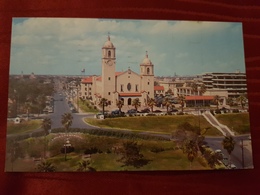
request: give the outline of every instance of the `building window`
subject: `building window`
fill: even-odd
[[[150,93],[151,92],[148,92],[148,96]]]
[[[149,85],[149,82],[146,84]]]
[[[89,92],[89,95],[91,95],[91,92]]]
[[[109,80],[112,78],[108,77],[108,81]]]
[[[147,69],[147,73],[149,76],[150,72],[150,69],[148,67]]]
[[[123,85],[120,86],[120,91],[123,92]]]
[[[85,95],[87,95],[87,92],[85,92]]]
[[[85,87],[86,92],[87,90],[87,88]]]
[[[136,83],[135,87],[135,91],[138,92],[138,85]]]
[[[111,51],[108,51],[108,57],[111,57]]]
[[[91,88],[88,89],[91,90]]]
[[[108,95],[110,95],[110,92],[108,92]]]
[[[127,87],[128,91],[132,90],[131,89],[131,84],[129,83],[128,82]]]

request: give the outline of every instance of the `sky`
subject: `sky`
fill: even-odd
[[[245,67],[243,41],[242,23],[218,22],[175,21],[163,20],[134,20],[67,18],[13,18],[11,46],[11,51],[10,74],[31,74],[33,71],[35,75],[39,74],[58,75],[82,75],[81,70],[85,68],[85,75],[101,75],[101,67],[102,47],[107,40],[108,33],[112,42],[116,48],[116,71],[125,71],[129,68],[139,74],[140,64],[144,59],[147,50],[149,58],[154,65],[154,70],[155,76],[194,75],[198,75],[207,72],[237,72],[235,71],[245,72]]]

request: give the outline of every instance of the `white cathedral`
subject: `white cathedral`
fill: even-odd
[[[147,106],[147,98],[154,98],[154,65],[148,57],[147,51],[143,60],[140,65],[140,74],[136,73],[129,68],[127,71],[121,72],[116,72],[116,49],[110,39],[109,34],[107,40],[104,44],[102,48],[102,72],[100,76],[90,76],[82,79],[81,82],[80,96],[84,99],[91,99],[97,105],[102,97],[108,99],[108,104],[112,106],[112,107],[116,107],[117,100],[122,100],[124,103],[124,105],[132,105],[132,100],[138,97],[141,103],[141,106]]]

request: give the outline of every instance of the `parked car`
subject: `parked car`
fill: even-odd
[[[178,112],[178,109],[173,108],[168,111],[172,112]]]
[[[146,108],[142,110],[141,109],[140,113],[149,113],[150,111],[150,109]]]
[[[159,110],[156,110],[152,112],[156,113],[161,113],[163,111]]]
[[[111,112],[111,115],[116,116],[121,116],[125,114],[125,113],[119,110],[115,110]]]
[[[127,111],[127,114],[136,114],[138,112],[134,109],[131,109]]]

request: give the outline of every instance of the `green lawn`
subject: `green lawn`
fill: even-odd
[[[132,166],[126,166],[121,162],[117,161],[121,158],[121,155],[111,148],[115,146],[120,146],[124,142],[128,140],[126,139],[116,138],[112,137],[88,135],[86,134],[81,134],[82,138],[86,141],[82,149],[78,150],[81,145],[77,140],[71,139],[71,143],[76,150],[74,152],[67,154],[67,160],[64,159],[64,155],[59,152],[52,156],[47,158],[56,168],[56,172],[72,172],[77,171],[79,164],[83,159],[82,156],[86,148],[95,147],[97,148],[102,152],[91,154],[90,165],[93,168],[98,171],[128,171],[151,170],[151,171],[158,170],[190,170],[190,163],[187,158],[186,154],[181,151],[183,150],[175,149],[175,143],[171,141],[165,141],[143,140],[140,139],[136,140],[141,149],[140,153],[144,156],[145,163],[139,168]],[[13,162],[14,171],[28,172],[37,171],[37,164],[30,155],[31,154],[30,147],[34,147],[35,142],[40,146],[37,150],[40,155],[43,147],[43,143],[40,143],[40,138],[31,138],[21,141],[20,144],[21,150],[26,158],[18,158]],[[204,170],[209,168],[204,166],[200,163],[199,158],[196,158],[192,164],[192,170]],[[7,158],[6,171],[11,171],[10,153]],[[47,153],[52,153],[53,148],[48,147]],[[53,142],[59,143],[59,139],[55,139]],[[154,152],[154,149],[162,149],[159,151]],[[62,148],[62,143],[60,143],[58,148]]]
[[[154,116],[130,117],[112,118],[108,118],[104,120],[102,120],[86,118],[85,121],[90,124],[93,125],[106,128],[112,128],[127,129],[137,131],[142,131],[156,133],[165,133],[170,134],[175,131],[178,125],[184,123],[184,122],[188,122],[193,125],[202,127],[200,129],[204,129],[208,127],[212,127],[208,131],[206,135],[221,135],[221,134],[217,129],[213,127],[201,116],[200,117],[192,115],[175,115],[173,116]]]
[[[29,132],[33,130],[37,129],[41,127],[41,124],[42,120],[31,120],[29,121],[24,121],[19,124],[15,124],[12,122],[8,122],[7,125],[7,134],[17,134]]]
[[[232,130],[238,133],[239,134],[243,134],[250,133],[250,126],[249,113],[230,113],[226,114],[221,114],[215,115],[219,122],[227,126]]]
[[[98,110],[94,105],[93,106],[89,100],[81,100],[79,99],[78,101],[79,107],[82,111],[87,112],[92,112],[97,113],[98,111]],[[75,103],[77,103],[76,100]]]

